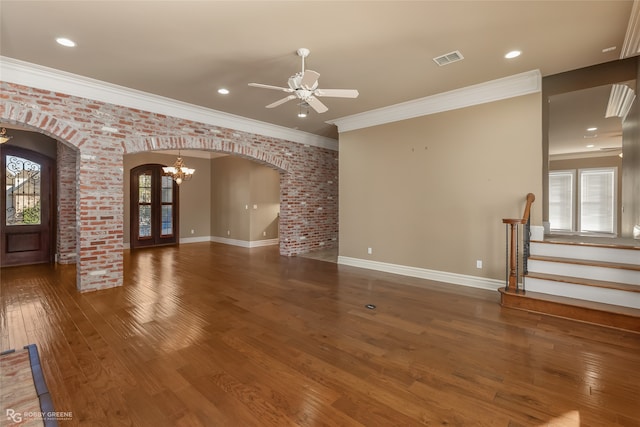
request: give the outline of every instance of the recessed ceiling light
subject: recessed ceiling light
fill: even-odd
[[[593,144],[589,144],[585,146],[588,148],[593,148],[596,146]]]
[[[595,127],[590,127],[585,130],[592,132],[597,130],[599,128]]]
[[[225,88],[220,88],[219,90],[218,88],[218,93],[224,95],[225,95],[229,94],[229,90]]]
[[[61,45],[67,47],[75,47],[76,45],[77,44],[73,41],[67,38],[60,37],[56,39],[56,42]]]
[[[516,58],[517,57],[521,55],[521,51],[517,50],[515,50],[508,52],[505,56],[505,58],[510,59]]]

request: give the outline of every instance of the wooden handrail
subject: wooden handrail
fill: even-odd
[[[530,214],[530,209],[532,204],[535,200],[535,195],[532,193],[528,193],[526,197],[526,201],[527,201],[523,215],[522,222],[523,224],[528,222]]]
[[[510,231],[511,236],[510,243],[506,243],[510,248],[508,266],[509,273],[506,282],[505,292],[506,291],[518,292],[518,257],[517,252],[518,244],[518,240],[517,236],[518,232],[517,228],[519,224],[527,224],[529,220],[531,206],[535,199],[535,195],[532,193],[528,193],[526,197],[526,204],[522,219],[503,219],[502,222],[508,226],[507,233]]]
[[[502,219],[503,223],[508,224],[525,224],[528,222],[530,214],[530,209],[532,204],[535,200],[535,195],[532,193],[528,193],[526,197],[526,203],[522,219]]]

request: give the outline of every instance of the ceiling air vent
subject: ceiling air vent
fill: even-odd
[[[448,65],[448,64],[462,60],[463,59],[465,59],[459,51],[454,51],[434,58],[433,59],[439,66]]]

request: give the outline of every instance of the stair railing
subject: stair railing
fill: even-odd
[[[524,227],[523,235],[523,282],[522,291],[524,291],[524,276],[527,272],[527,261],[529,256],[530,234],[530,208],[535,199],[534,193],[528,193],[526,197],[526,204],[522,219],[503,219],[502,221],[506,227],[506,266],[505,291],[518,293],[520,291],[518,278],[520,277],[520,256],[519,252],[520,242],[520,224]]]

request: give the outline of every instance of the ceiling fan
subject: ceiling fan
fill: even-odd
[[[289,93],[291,94],[266,106],[266,108],[274,108],[290,100],[296,99],[300,99],[303,104],[305,103],[312,107],[316,112],[321,113],[328,111],[328,109],[317,97],[325,97],[356,98],[359,94],[357,90],[347,89],[322,89],[318,88],[318,79],[320,74],[312,70],[305,70],[305,59],[309,54],[311,50],[304,48],[297,49],[297,55],[302,58],[302,70],[288,79],[288,88],[262,84],[258,83],[249,83],[249,86],[261,88],[272,89]]]

